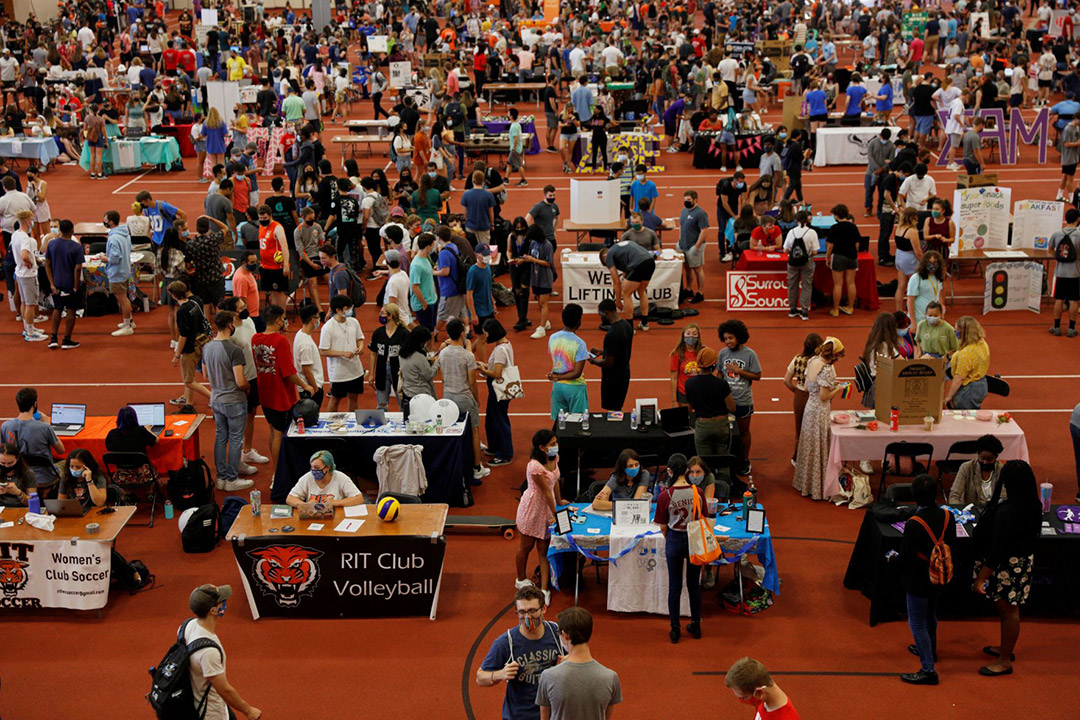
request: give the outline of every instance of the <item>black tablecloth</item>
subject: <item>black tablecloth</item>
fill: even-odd
[[[906,618],[905,594],[901,585],[898,562],[888,562],[884,557],[891,549],[900,552],[902,533],[887,523],[879,522],[867,510],[844,579],[844,588],[861,591],[870,600],[870,625]],[[1024,615],[1034,614],[1059,616],[1075,613],[1080,607],[1080,579],[1075,558],[1080,551],[1080,535],[1059,534],[1055,536],[1041,536],[1037,545],[1031,594],[1022,611]],[[993,603],[972,591],[975,552],[974,539],[958,538],[952,549],[954,568],[954,581],[944,588],[938,610],[940,616],[969,616],[994,614]],[[1053,511],[1044,517],[1060,533],[1062,525]]]
[[[693,167],[700,169],[718,169],[722,166],[719,148],[720,132],[699,132],[695,137],[694,148]],[[740,133],[736,134],[737,147],[740,153],[739,162],[744,169],[758,167],[763,153],[762,146],[765,140],[773,140],[775,134],[769,133]]]
[[[398,436],[376,435],[334,437],[318,435],[283,437],[274,484],[271,495],[273,502],[282,504],[297,480],[310,469],[310,456],[319,450],[329,450],[333,455],[338,469],[354,477],[361,476],[372,480],[376,480],[376,465],[373,455],[379,447],[397,444],[418,444],[423,446],[422,455],[428,483],[428,490],[423,497],[426,503],[446,503],[453,507],[470,507],[473,503],[469,482],[472,473],[473,455],[471,435],[467,432],[459,436],[449,435],[420,435]]]

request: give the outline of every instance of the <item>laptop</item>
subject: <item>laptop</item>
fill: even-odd
[[[365,427],[380,427],[387,423],[386,412],[383,410],[358,410],[355,411],[356,424]]]
[[[660,423],[662,431],[669,437],[681,437],[691,435],[695,432],[690,426],[689,421],[689,412],[687,407],[680,407],[669,408],[660,410]]]
[[[85,515],[87,510],[78,499],[45,499],[44,504],[49,513],[58,517],[81,517]]]
[[[54,403],[51,407],[51,426],[57,436],[74,436],[85,428],[86,404],[68,404]]]
[[[128,404],[136,413],[140,425],[147,426],[154,435],[158,435],[164,430],[165,424],[165,407],[164,403],[144,403],[140,404]]]

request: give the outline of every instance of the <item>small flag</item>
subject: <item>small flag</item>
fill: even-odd
[[[852,391],[852,386],[850,383],[846,383],[840,393],[840,398],[845,399],[851,395]]]

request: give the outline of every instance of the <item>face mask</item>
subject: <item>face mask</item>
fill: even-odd
[[[525,621],[526,628],[531,631],[535,629],[540,626],[543,621],[543,615],[535,616],[528,615],[530,616],[526,616]]]
[[[907,328],[897,330],[900,337],[905,337],[908,335],[909,331]]]
[[[932,217],[936,218],[940,218],[942,214],[941,211],[935,210],[933,210],[931,214],[932,214]]]
[[[636,231],[640,231],[643,227],[642,223],[631,223],[631,228]]]
[[[995,462],[990,462],[988,463],[979,461],[980,468],[985,472],[992,472],[996,464]]]
[[[746,186],[744,182],[740,182],[740,183],[735,184],[735,188],[739,190],[743,190]]]
[[[215,614],[220,618],[224,616],[227,610],[227,600],[224,600],[219,607]]]
[[[787,137],[787,133],[786,132],[782,132],[778,134],[778,136],[780,139],[784,139]]]
[[[266,227],[270,224],[270,220],[268,219],[260,219],[259,222],[261,226]]]
[[[246,262],[245,267],[249,272],[255,272],[258,268],[258,263],[247,263]]]
[[[313,226],[315,221],[314,218],[308,218],[304,220],[304,221],[307,226]]]
[[[545,202],[549,204],[554,204],[555,202],[555,198],[545,198]]]
[[[636,477],[639,473],[641,467],[637,467],[631,468],[627,467],[625,470],[626,477],[632,478]]]
[[[936,326],[940,324],[943,318],[939,317],[927,316],[926,319],[928,323],[932,326]]]
[[[937,263],[928,263],[926,267],[929,272],[932,273],[936,272],[938,270],[938,266]]]
[[[691,483],[695,485],[699,485],[704,479],[704,475],[699,473],[695,474],[689,474],[688,479]]]
[[[558,445],[549,447],[546,451],[546,453],[549,458],[553,458],[557,456],[559,451]]]
[[[249,318],[250,317],[250,313],[248,309],[243,309],[245,310],[238,312],[238,316],[241,320],[245,320]]]
[[[644,182],[645,180],[645,175],[643,174],[638,174],[637,173],[636,178],[639,182]]]
[[[695,347],[698,341],[698,338],[694,336],[684,336],[683,340],[685,345],[689,347]]]
[[[190,236],[190,231],[186,230],[182,232],[181,231],[180,236],[186,238]]]
[[[684,206],[689,209],[693,209],[694,205],[693,201],[689,200],[684,200]]]
[[[323,479],[326,474],[324,470],[311,469],[311,473],[314,479],[318,481]]]
[[[354,317],[354,308],[350,308],[345,311],[344,315],[346,318],[350,318]]]
[[[85,469],[70,469],[71,474],[73,477],[80,478],[84,475]]]
[[[437,172],[428,172],[427,174],[431,179],[435,179],[437,176]]]
[[[382,325],[386,325],[389,321],[389,317],[384,315],[380,315],[378,319],[381,326]]]

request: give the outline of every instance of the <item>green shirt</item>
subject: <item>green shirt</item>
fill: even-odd
[[[302,119],[305,109],[305,104],[302,98],[292,93],[282,103],[282,111],[287,121],[293,122],[297,122]]]
[[[428,258],[417,257],[410,263],[409,274],[410,285],[419,285],[425,301],[429,305],[437,300],[432,266]],[[410,291],[410,306],[414,312],[421,311],[423,307],[413,291]]]
[[[958,341],[953,326],[944,320],[936,326],[931,325],[924,319],[917,324],[916,339],[923,353],[945,356],[952,355],[958,348]]]
[[[509,125],[509,147],[511,152],[521,154],[523,150],[523,140],[521,124],[516,120]]]

